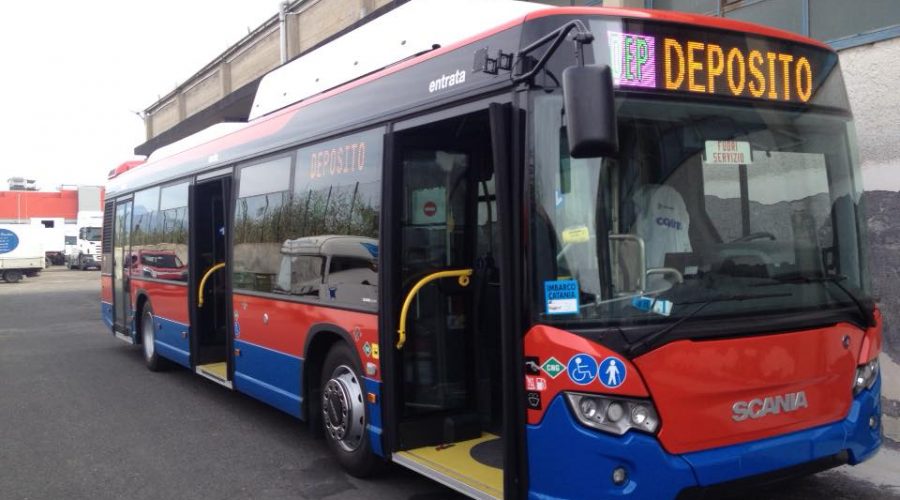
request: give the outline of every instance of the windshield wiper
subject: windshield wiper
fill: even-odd
[[[696,304],[700,305],[677,320],[652,333],[648,334],[635,343],[626,348],[628,354],[632,356],[642,354],[654,347],[659,339],[672,331],[680,325],[695,316],[707,306],[713,303],[732,301],[739,301],[766,298],[782,297],[791,296],[791,293],[773,293],[769,294],[733,294],[717,296],[704,301],[681,303],[675,305]]]
[[[870,327],[875,325],[874,312],[874,304],[867,300],[860,298],[842,283],[848,277],[845,275],[826,275],[822,274],[810,275],[799,273],[789,273],[770,277],[773,282],[748,285],[752,287],[764,287],[785,284],[797,283],[801,284],[818,283],[832,283],[844,293],[854,304],[860,313],[865,325]]]

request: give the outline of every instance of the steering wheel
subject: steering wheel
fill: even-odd
[[[776,239],[775,235],[769,232],[763,231],[758,232],[754,232],[736,239],[732,240],[731,243],[746,242],[752,241],[757,239],[766,238],[770,240],[775,241]]]

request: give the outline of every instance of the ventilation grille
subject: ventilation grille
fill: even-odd
[[[115,211],[114,202],[110,201],[105,203],[103,215],[102,253],[107,254],[112,252],[113,223]]]

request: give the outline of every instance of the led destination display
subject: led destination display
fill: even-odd
[[[606,24],[606,38],[609,61],[616,86],[624,90],[651,90],[724,96],[774,102],[805,104],[815,100],[816,93],[836,64],[836,56],[822,49],[778,39],[766,39],[742,34],[636,23],[627,23],[627,30],[615,31],[616,24]],[[598,59],[605,59],[605,54],[598,53]]]

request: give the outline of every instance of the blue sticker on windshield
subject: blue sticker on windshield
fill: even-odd
[[[659,299],[651,297],[641,296],[637,296],[632,298],[631,306],[645,312],[651,312],[665,316],[669,316],[672,312],[673,306],[673,302],[663,299]]]
[[[550,315],[565,314],[574,314],[579,312],[579,288],[577,280],[559,280],[557,281],[546,281],[544,285],[545,289],[545,300],[546,314]]]

